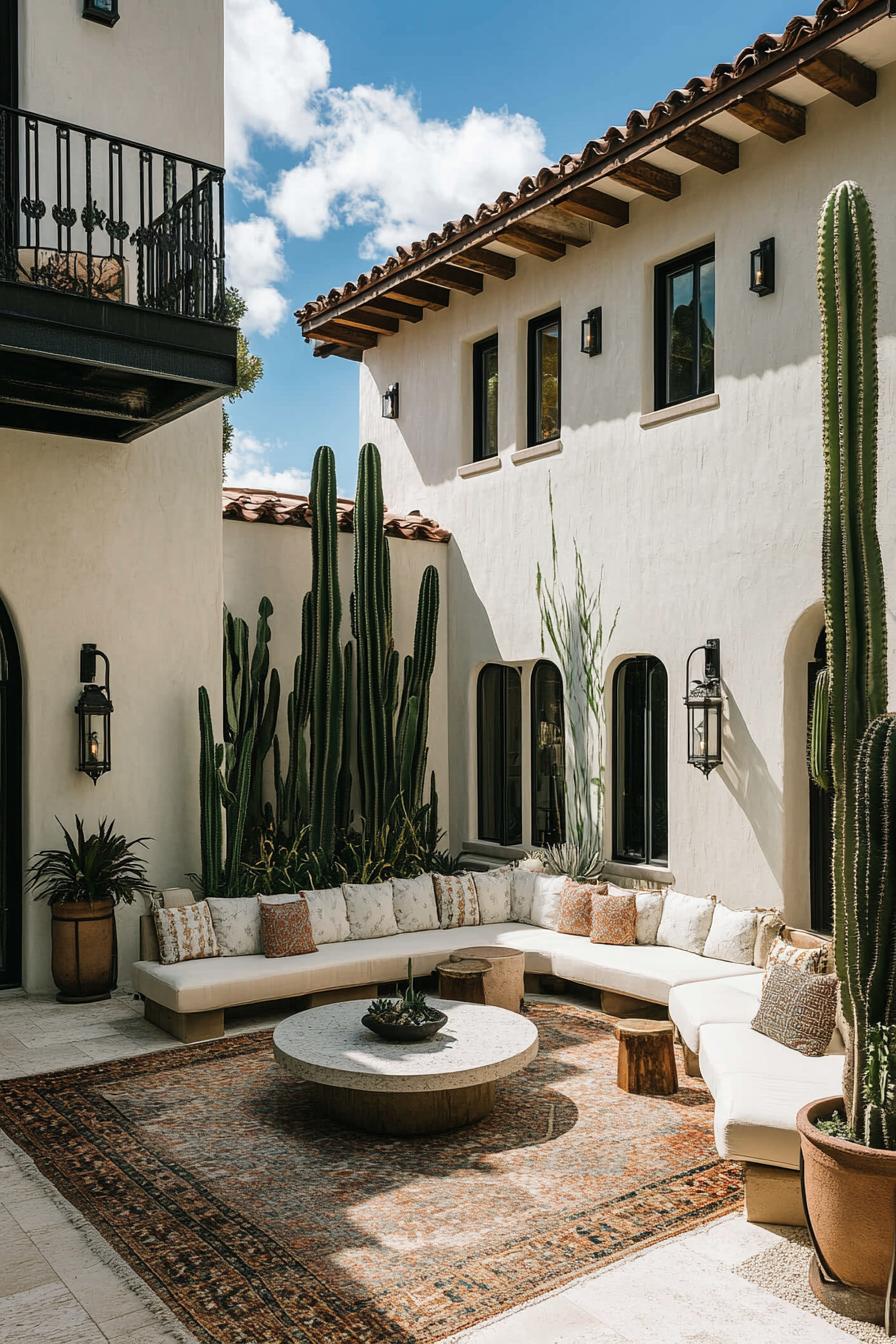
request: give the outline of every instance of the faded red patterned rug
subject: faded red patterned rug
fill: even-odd
[[[672,1098],[629,1097],[615,1085],[616,1044],[610,1018],[586,1009],[539,1003],[530,1008],[540,1034],[540,1056],[527,1070],[499,1085],[499,1103],[491,1118],[452,1134],[408,1140],[366,1136],[316,1119],[304,1084],[282,1073],[272,1058],[269,1032],[6,1083],[0,1096],[0,1122],[57,1188],[85,1215],[199,1340],[214,1344],[386,1344],[427,1344],[503,1312],[639,1249],[733,1211],[743,1197],[739,1168],[719,1160],[712,1140],[712,1103],[702,1083],[686,1078],[679,1060],[681,1090]]]

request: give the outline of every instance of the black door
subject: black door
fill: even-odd
[[[17,18],[18,0],[0,0],[0,105],[15,107],[18,105],[18,27]]]
[[[833,792],[819,788],[810,775],[809,784],[810,867],[810,902],[812,927],[816,932],[831,933],[833,925],[832,850]],[[808,664],[808,713],[810,726],[815,685],[819,672],[826,664],[826,632],[822,630],[815,649],[815,658]]]
[[[0,988],[18,985],[21,979],[22,874],[22,690],[21,667],[15,633],[6,609],[0,600]]]
[[[0,279],[15,278],[19,200],[18,181],[18,124],[16,118],[0,110]],[[18,0],[0,0],[0,107],[17,107],[19,96],[18,61]]]

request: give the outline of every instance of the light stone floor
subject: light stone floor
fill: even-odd
[[[748,1224],[737,1214],[694,1233],[672,1239],[517,1312],[461,1336],[465,1344],[679,1344],[845,1344],[854,1337],[738,1276],[736,1267],[781,1241],[775,1230]],[[190,1344],[191,1339],[76,1211],[61,1198],[8,1139],[0,1133],[0,1344]],[[121,990],[107,1003],[65,1007],[50,999],[0,992],[0,1081],[19,1076],[177,1047],[170,1037],[143,1021],[141,1004]],[[262,1014],[243,1020],[227,1034],[273,1025],[278,1018]]]

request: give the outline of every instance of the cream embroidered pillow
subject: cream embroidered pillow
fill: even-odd
[[[493,924],[511,921],[512,883],[512,870],[508,867],[501,867],[486,872],[473,874],[480,916],[480,923],[485,924]]]
[[[733,910],[718,902],[713,911],[711,926],[703,950],[703,956],[735,964],[752,965],[753,961],[756,935],[756,914],[752,911]]]
[[[529,869],[521,865],[513,868],[511,880],[511,897],[510,918],[512,922],[529,923],[531,913],[535,874]]]
[[[352,940],[373,939],[397,934],[399,930],[395,917],[391,881],[368,884],[343,884],[343,891]]]
[[[529,875],[532,885],[531,907],[526,922],[538,927],[556,931],[560,907],[560,899],[567,878],[563,875],[552,875],[533,873]]]
[[[220,953],[213,923],[207,901],[202,901],[180,907],[158,909],[153,914],[159,946],[161,964],[170,965],[189,960],[219,957]]]
[[[314,941],[317,946],[346,941],[352,937],[347,915],[345,898],[341,886],[332,889],[308,890],[302,892],[307,903]]]
[[[433,881],[439,916],[439,925],[443,929],[478,925],[480,921],[476,889],[472,876],[468,873],[450,876],[434,874]]]
[[[439,928],[439,920],[434,891],[432,874],[425,873],[413,878],[392,878],[392,884],[394,913],[399,931],[404,933],[430,930]]]
[[[657,945],[671,947],[692,952],[699,955],[703,953],[705,942],[710,929],[715,901],[713,897],[699,898],[669,889],[665,894],[662,914],[656,938]]]
[[[660,890],[656,891],[639,891],[635,892],[637,913],[636,934],[636,942],[641,945],[655,945],[663,911],[664,901],[664,892]]]
[[[208,898],[207,903],[217,939],[220,955],[225,957],[262,954],[261,920],[257,897]]]

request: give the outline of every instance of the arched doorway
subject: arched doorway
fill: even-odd
[[[821,789],[809,776],[809,851],[811,923],[814,930],[830,934],[833,924],[832,847],[833,797],[832,791]],[[816,681],[820,671],[826,666],[826,633],[823,628],[816,643],[813,660],[808,664],[808,711],[810,724]]]
[[[22,889],[22,683],[19,651],[14,629],[6,609],[0,599],[0,988],[18,985],[21,980]]]

